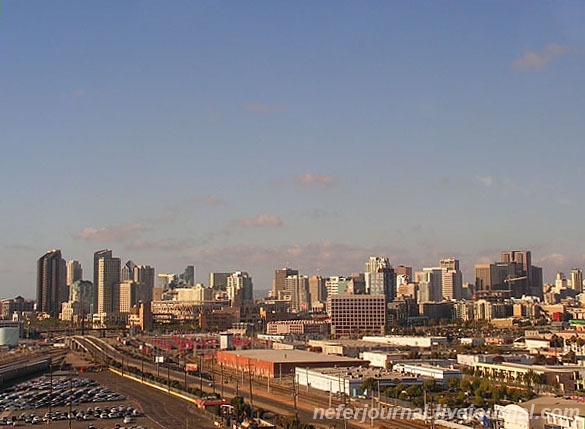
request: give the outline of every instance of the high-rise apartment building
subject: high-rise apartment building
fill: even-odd
[[[113,313],[119,311],[119,289],[121,269],[121,260],[112,256],[112,250],[102,250],[94,254],[94,260],[96,264],[94,271],[96,275],[97,303],[97,313]]]
[[[253,284],[252,279],[247,272],[238,271],[231,274],[228,278],[226,287],[228,298],[231,302],[231,307],[239,307],[246,304],[253,303]]]
[[[61,302],[65,301],[62,296],[66,287],[66,261],[62,258],[60,249],[56,249],[48,252],[39,259],[37,263],[37,311],[46,313],[53,317],[58,317],[61,307]]]
[[[575,268],[571,270],[571,286],[577,293],[581,293],[583,289],[583,274],[582,270]]]
[[[77,260],[67,261],[66,272],[67,272],[66,285],[70,285],[79,280],[82,280],[83,273],[81,263]]]

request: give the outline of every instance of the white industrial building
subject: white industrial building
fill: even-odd
[[[11,347],[9,348],[17,347],[19,343],[20,326],[20,322],[2,320],[0,323],[0,346],[3,347]]]
[[[296,380],[299,386],[316,389],[334,394],[342,394],[348,396],[371,395],[373,392],[365,392],[360,388],[366,379],[373,378],[378,382],[378,388],[381,393],[386,389],[401,384],[406,386],[415,385],[422,385],[425,379],[413,376],[406,376],[403,374],[385,370],[361,367],[344,367],[312,368],[295,367],[295,374]]]
[[[425,377],[434,379],[438,382],[442,383],[443,387],[446,387],[452,378],[461,379],[462,375],[460,370],[452,368],[446,368],[438,366],[421,363],[411,363],[401,362],[403,363],[398,363],[393,366],[393,371],[399,373]]]
[[[409,347],[428,348],[444,346],[448,346],[448,341],[447,337],[431,336],[417,337],[419,336],[364,336],[361,340],[372,342],[401,347]]]
[[[391,353],[380,351],[365,351],[360,354],[360,358],[370,362],[369,366],[378,368],[382,368],[387,369],[391,367],[392,361],[404,359],[404,355],[401,353]]]
[[[520,404],[511,404],[506,406],[496,405],[494,410],[502,424],[502,429],[581,429],[585,426],[585,419],[582,403],[566,399],[550,397],[542,397]]]

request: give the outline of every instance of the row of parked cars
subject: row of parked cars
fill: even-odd
[[[5,416],[0,419],[0,425],[17,425],[21,422],[27,424],[45,424],[52,421],[70,420],[83,421],[98,419],[123,419],[123,424],[128,424],[133,422],[134,418],[142,416],[139,410],[129,406],[120,405],[116,407],[89,407],[85,410],[72,409],[70,412],[58,410],[47,412],[41,416],[34,413],[22,413],[18,416],[14,415],[9,417]]]
[[[0,395],[0,412],[28,410],[47,407],[54,407],[78,405],[84,403],[123,401],[125,397],[106,388],[102,387],[94,380],[82,378],[55,377],[51,378],[46,376],[36,380],[24,382],[14,386],[6,388]]]

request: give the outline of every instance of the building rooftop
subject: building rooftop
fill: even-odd
[[[338,363],[342,366],[344,363],[360,361],[359,359],[336,356],[298,350],[272,350],[259,349],[255,350],[246,350],[224,351],[222,353],[227,353],[248,358],[258,359],[275,363],[282,362],[303,364],[305,362],[319,362]],[[365,365],[368,361],[363,361]]]
[[[578,411],[576,415],[583,416],[585,412],[583,408],[583,404],[575,400],[547,396],[543,396],[523,403],[517,404],[525,409],[529,410],[533,409],[535,413],[540,413],[547,408],[550,412],[551,409],[575,409]]]
[[[370,378],[385,380],[393,380],[397,379],[402,380],[410,379],[415,380],[425,379],[420,377],[407,375],[403,373],[386,370],[378,368],[356,367],[336,367],[330,368],[316,368],[308,369],[307,371],[324,375],[328,375],[348,380],[364,380]]]

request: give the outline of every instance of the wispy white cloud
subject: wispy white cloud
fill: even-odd
[[[325,175],[317,175],[310,173],[306,173],[298,178],[298,183],[303,186],[327,185],[334,185],[337,181],[336,177]]]
[[[569,49],[568,47],[552,43],[554,44],[549,44],[540,51],[534,51],[528,50],[524,52],[522,57],[515,60],[513,64],[516,69],[524,71],[527,70],[536,70],[541,69],[556,59],[568,53]]]
[[[476,179],[485,186],[487,187],[491,187],[492,186],[494,181],[492,176],[476,176]]]
[[[282,225],[282,221],[279,216],[274,215],[264,214],[260,214],[253,218],[248,218],[242,219],[236,222],[238,224],[242,226],[249,227],[276,227]]]
[[[264,104],[259,102],[250,102],[243,106],[244,110],[251,112],[264,114],[265,115],[271,115],[279,113],[283,111],[285,106],[283,104],[269,105]]]
[[[75,238],[81,240],[98,243],[107,242],[121,242],[129,240],[136,237],[141,232],[147,229],[143,224],[137,223],[131,224],[99,227],[88,226],[74,235]]]

